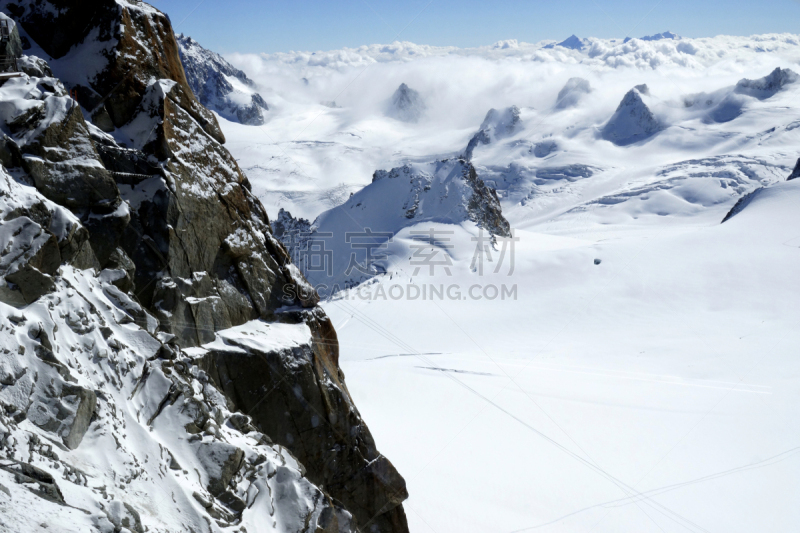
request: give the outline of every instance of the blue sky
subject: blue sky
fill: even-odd
[[[722,34],[745,35],[776,32],[800,33],[800,0],[641,0],[636,2],[619,0],[355,0],[322,1],[318,0],[151,0],[152,4],[169,14],[177,31],[189,34],[205,46],[221,53],[240,52],[272,52],[296,50],[325,50],[401,40],[430,45],[479,46],[505,39],[535,42],[545,39],[563,39],[574,33],[580,36],[610,37],[641,36],[669,30],[687,37],[702,37]]]

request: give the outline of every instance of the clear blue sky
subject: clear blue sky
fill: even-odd
[[[800,33],[800,0],[644,0],[636,1],[614,0],[339,0],[150,0],[152,4],[169,14],[177,31],[189,34],[205,46],[221,53],[240,52],[316,51],[403,40],[432,45],[481,46],[505,39],[535,42],[545,39],[563,39],[574,33],[580,36],[608,37],[642,36],[669,30],[687,37],[702,37],[722,34],[745,35],[776,32]]]

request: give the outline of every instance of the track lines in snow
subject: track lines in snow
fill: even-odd
[[[432,352],[430,353],[426,353],[418,354],[412,353],[392,354],[374,357],[366,360],[370,361],[395,357],[411,357],[419,355],[444,355],[440,352]]]
[[[631,372],[612,370],[597,371],[581,370],[566,368],[559,368],[543,366],[534,366],[526,365],[524,368],[548,371],[573,373],[615,379],[631,380],[665,384],[671,385],[726,390],[726,391],[762,394],[772,394],[770,386],[753,384],[747,384],[710,380],[697,379],[666,375],[637,373]]]
[[[459,379],[449,371],[443,373],[457,384],[484,401],[487,406],[492,406],[554,446],[560,451],[566,454],[616,486],[629,498],[637,498],[632,501],[659,529],[663,530],[640,504],[647,505],[652,511],[656,511],[666,518],[691,531],[701,531],[705,533],[710,533],[706,529],[635,489],[596,464],[576,442],[545,412],[546,414],[588,458],[583,457],[536,428],[500,405],[491,398],[486,396]],[[330,302],[339,306],[353,317],[358,318],[364,325],[383,336],[400,347],[414,353],[416,357],[427,364],[434,366],[432,361],[356,308],[340,300]],[[484,408],[478,413],[461,429],[458,434],[486,409]],[[443,451],[443,447],[431,461]],[[535,401],[528,395],[532,402],[538,406]],[[500,392],[507,389],[507,384]],[[428,462],[421,470],[427,468]],[[513,378],[509,376],[511,383]]]
[[[501,358],[493,358],[497,366],[516,367],[548,372],[564,372],[605,378],[648,382],[680,386],[705,388],[737,392],[772,395],[772,387],[768,385],[696,378],[664,374],[657,374],[571,365],[565,366],[538,365],[534,366],[511,362],[507,359]],[[418,355],[459,355],[450,353],[433,352],[419,354],[409,353],[384,355],[366,359],[366,362],[395,357],[414,357]],[[483,372],[460,369],[451,369],[438,366],[430,367],[415,367],[438,370],[480,375],[496,375],[489,372]]]
[[[415,368],[436,371],[441,372],[445,372],[465,374],[485,376],[498,376],[495,374],[484,372],[478,372],[465,370],[445,368],[437,367],[415,366]]]
[[[658,495],[693,485],[721,478],[733,474],[756,469],[768,467],[788,459],[800,451],[800,447],[795,447],[762,460],[752,463],[687,481],[661,487],[642,492],[641,494],[653,495]],[[533,526],[515,530],[509,533],[520,533],[552,525],[571,517],[590,510],[602,507],[607,508],[621,507],[633,503],[631,496],[614,500],[607,501],[583,508],[550,521]]]

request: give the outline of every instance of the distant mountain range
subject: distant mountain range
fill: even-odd
[[[591,39],[581,38],[573,34],[562,42],[550,44],[544,47],[551,50],[557,46],[560,47],[579,51],[591,45]],[[673,40],[680,40],[681,37],[671,32],[667,31],[653,35],[642,37],[638,39],[644,41]],[[635,38],[625,37],[622,43],[627,43]]]

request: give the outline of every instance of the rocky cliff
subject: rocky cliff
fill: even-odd
[[[23,58],[27,73],[0,85],[1,244],[0,330],[3,352],[0,369],[0,453],[7,461],[0,471],[0,484],[12,501],[1,501],[0,524],[18,531],[37,531],[51,520],[61,520],[75,531],[216,531],[231,526],[251,532],[268,523],[277,531],[408,531],[401,503],[407,496],[402,477],[379,451],[348,393],[338,361],[336,333],[283,246],[273,236],[265,210],[251,192],[249,182],[223,144],[225,140],[213,114],[197,100],[186,77],[169,18],[143,2],[100,0],[79,3],[33,0],[0,4],[19,24],[22,35],[42,57]],[[20,505],[31,502],[40,509],[31,515]]]

